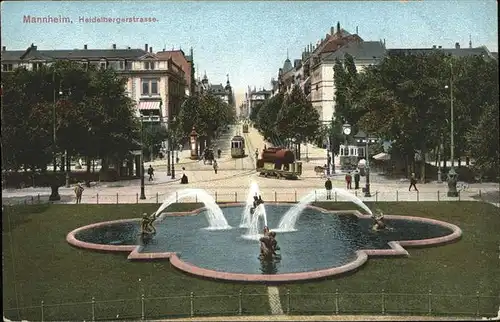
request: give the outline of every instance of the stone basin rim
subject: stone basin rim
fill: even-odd
[[[356,251],[356,258],[352,261],[341,266],[313,271],[292,273],[264,274],[256,274],[234,273],[212,270],[199,267],[180,259],[175,252],[141,253],[142,245],[105,245],[86,242],[79,240],[75,237],[78,232],[97,227],[121,223],[140,221],[140,218],[124,219],[95,223],[80,227],[68,233],[66,239],[69,244],[76,247],[99,251],[120,252],[129,252],[127,260],[152,260],[169,259],[172,266],[184,272],[201,277],[213,279],[237,282],[263,282],[278,283],[311,280],[341,275],[360,268],[367,261],[369,256],[410,256],[408,252],[404,247],[414,247],[437,246],[459,240],[462,235],[462,230],[456,225],[439,220],[421,217],[390,215],[383,215],[388,219],[400,219],[443,226],[453,231],[445,236],[426,239],[393,241],[387,242],[391,249],[365,249]],[[305,207],[327,214],[345,214],[354,215],[360,218],[371,218],[369,214],[363,214],[357,210],[328,210],[317,206],[309,205]],[[165,213],[169,216],[189,216],[198,214],[207,208],[201,207],[192,211]],[[245,206],[245,203],[227,203],[218,205],[222,208],[226,207]],[[281,205],[290,205],[295,203],[284,203],[266,202],[266,204]]]

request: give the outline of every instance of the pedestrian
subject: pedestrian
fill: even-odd
[[[220,159],[221,158],[221,154],[222,152],[220,148],[217,150],[218,158]]]
[[[81,200],[84,189],[81,183],[78,183],[74,190],[75,191],[76,199],[76,203],[79,204],[81,203]]]
[[[213,162],[213,168],[215,172],[215,174],[217,174],[218,166],[217,162],[215,159]]]
[[[347,189],[352,189],[352,177],[351,172],[348,172],[345,177],[345,178]]]
[[[329,176],[329,172],[326,163],[323,167],[324,174],[323,172],[323,174],[325,178]]]
[[[360,174],[358,170],[356,170],[354,174],[355,189],[359,189],[360,178]]]
[[[327,200],[331,200],[331,193],[332,187],[332,183],[329,177],[327,177],[327,180],[325,182],[325,188],[327,193],[326,194],[326,198]]]
[[[415,191],[419,192],[418,191],[418,190],[416,186],[417,180],[415,174],[416,173],[412,173],[411,175],[410,182],[409,191],[411,191],[411,188],[414,187]]]
[[[152,166],[153,165],[150,165],[147,172],[149,176],[149,177],[148,181],[153,181],[154,174],[154,170]]]
[[[257,148],[255,151],[255,160],[258,160],[258,154],[259,156],[258,150]]]

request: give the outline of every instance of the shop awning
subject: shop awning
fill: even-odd
[[[159,110],[161,106],[161,101],[140,101],[139,104],[139,110]]]
[[[382,152],[382,153],[377,154],[373,156],[373,159],[382,161],[386,161],[391,159],[390,155],[386,153]]]

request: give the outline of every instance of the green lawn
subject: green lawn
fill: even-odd
[[[2,215],[3,287],[3,303],[5,316],[13,320],[41,320],[40,302],[44,300],[43,319],[88,320],[92,318],[92,296],[97,301],[130,300],[96,303],[94,312],[97,319],[141,318],[141,294],[145,295],[144,305],[147,318],[189,315],[193,302],[194,313],[200,315],[219,314],[237,314],[240,302],[244,314],[270,314],[266,286],[211,281],[189,276],[172,268],[168,261],[144,262],[129,262],[126,254],[101,253],[72,247],[65,240],[66,234],[77,227],[101,221],[138,217],[143,212],[153,212],[158,206],[154,204],[140,205],[42,205],[7,207]],[[376,203],[386,214],[420,216],[444,220],[458,225],[463,231],[463,237],[459,242],[439,247],[410,250],[411,258],[371,259],[354,274],[326,280],[279,286],[283,308],[295,314],[318,313],[333,314],[337,303],[340,313],[360,311],[381,313],[381,296],[367,295],[349,295],[345,293],[380,292],[383,288],[386,293],[423,293],[423,296],[384,296],[385,312],[410,310],[427,312],[429,301],[428,293],[431,288],[432,314],[467,314],[477,311],[477,299],[440,297],[439,293],[473,295],[477,292],[490,298],[480,298],[480,315],[496,315],[499,303],[500,275],[498,252],[500,217],[498,209],[488,204],[476,202],[432,202],[400,203]],[[199,204],[174,204],[168,211],[181,211],[197,208]],[[334,203],[317,204],[326,208],[353,209],[353,204]],[[61,306],[48,306],[52,304],[85,301],[89,303]],[[18,311],[9,308],[39,306]],[[194,292],[194,300],[190,299],[190,292]],[[340,294],[335,297],[336,288]],[[242,297],[237,296],[241,289]]]

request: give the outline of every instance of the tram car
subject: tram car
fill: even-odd
[[[244,133],[249,133],[249,127],[248,123],[244,123],[242,127],[243,134]]]
[[[283,178],[288,179],[297,179],[302,173],[302,162],[296,161],[294,153],[290,150],[284,148],[276,147],[274,148],[268,148],[262,151],[261,159],[257,159],[257,172],[262,176],[268,177],[271,176],[279,179]]]
[[[231,143],[231,157],[234,158],[241,158],[245,157],[245,141],[243,137],[238,135],[232,138]]]

